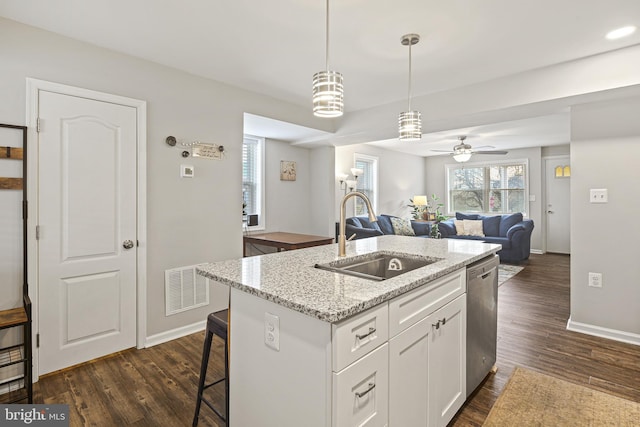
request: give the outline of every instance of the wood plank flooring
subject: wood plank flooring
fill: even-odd
[[[494,375],[490,374],[484,383],[466,403],[449,425],[454,426],[481,426],[512,373],[516,365],[547,374],[640,403],[640,346],[622,343],[566,330],[570,307],[569,265],[570,257],[565,255],[546,254],[542,255],[532,255],[524,270],[504,284],[499,289],[497,366],[499,371]]]
[[[546,254],[532,255],[524,270],[499,288],[498,357],[498,373],[489,376],[451,422],[449,426],[481,426],[493,404],[501,392],[516,365],[548,374],[631,400],[640,402],[640,347],[567,331],[566,326],[569,314],[569,256]],[[34,389],[37,403],[69,403],[72,426],[188,426],[192,422],[204,333],[199,333],[143,350],[130,350],[42,377]],[[223,344],[215,337],[210,362],[210,380],[223,374]],[[200,426],[225,426],[224,422],[203,405]],[[218,408],[224,408],[224,385],[220,384],[209,391]]]

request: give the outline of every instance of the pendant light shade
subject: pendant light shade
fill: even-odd
[[[414,110],[413,111],[400,112],[398,121],[399,127],[399,139],[405,141],[413,141],[420,140],[422,132],[421,127],[421,112]]]
[[[401,40],[402,45],[409,46],[409,78],[408,101],[408,111],[402,112],[399,115],[398,123],[399,127],[399,139],[402,141],[415,141],[421,139],[422,132],[421,113],[418,111],[411,109],[411,98],[412,76],[411,47],[419,42],[420,38],[419,34],[407,34],[402,37]]]
[[[344,106],[343,99],[343,78],[341,73],[327,70],[315,73],[313,77],[313,114],[319,117],[337,117],[342,115]]]
[[[329,0],[326,0],[326,47],[325,70],[315,73],[313,77],[313,112],[315,116],[322,117],[337,117],[342,116],[344,108],[343,93],[343,77],[341,73],[329,70]]]

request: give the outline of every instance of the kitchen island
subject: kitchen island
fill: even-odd
[[[201,274],[231,287],[230,366],[230,426],[323,426],[361,425],[380,426],[445,425],[465,400],[466,280],[465,266],[496,253],[501,246],[472,241],[423,239],[400,236],[382,236],[349,242],[345,259],[337,257],[337,244],[201,265],[196,269]],[[424,257],[433,263],[386,280],[376,281],[315,268],[315,264],[340,263],[346,260],[364,258],[375,252],[401,256]]]

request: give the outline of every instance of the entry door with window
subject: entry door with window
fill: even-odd
[[[38,100],[40,131],[38,135],[38,196],[39,340],[39,375],[131,347],[136,346],[136,229],[137,117],[135,108],[118,104],[40,90]]]
[[[546,250],[549,252],[566,254],[570,254],[570,183],[571,169],[569,163],[569,157],[564,158],[554,158],[546,159],[545,164],[546,192]]]

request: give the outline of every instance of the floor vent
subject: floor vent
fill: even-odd
[[[189,266],[165,270],[165,289],[166,311],[167,316],[210,304],[209,303],[209,279],[197,274],[194,266]]]

